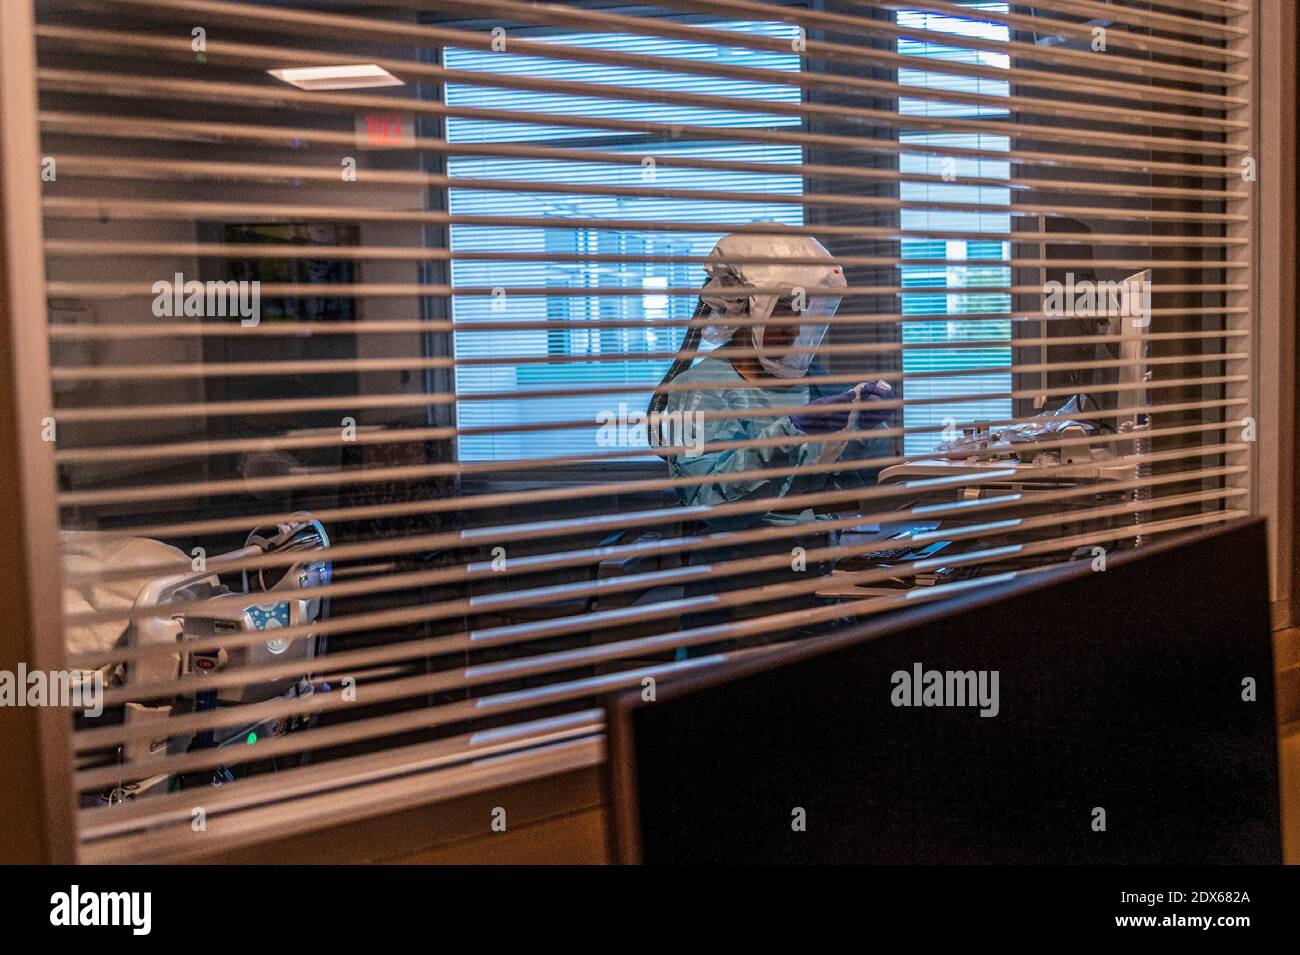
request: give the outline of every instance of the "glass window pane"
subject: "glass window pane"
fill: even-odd
[[[948,418],[963,422],[1011,417],[1012,401],[1004,395],[1011,390],[1011,326],[1010,319],[910,321],[902,325],[902,340],[908,346],[934,344],[935,348],[911,347],[904,351],[903,368],[908,402],[903,419],[908,428],[937,428],[905,436],[904,454],[926,454],[944,439],[938,429]],[[903,240],[901,247],[903,258],[934,258],[936,265],[905,265],[900,269],[903,288],[941,288],[946,291],[903,295],[902,314],[948,316],[1011,313],[1011,295],[978,289],[1010,285],[1009,266],[944,264],[943,260],[1010,260],[1009,241]],[[1009,163],[992,158],[958,158],[950,162],[938,156],[904,152],[899,163],[904,173],[937,175],[958,181],[939,183],[902,183],[900,193],[902,200],[1006,205],[1011,201],[1008,188],[962,184],[967,177],[1009,178]],[[1010,217],[1004,212],[902,210],[900,226],[905,230],[969,232],[1010,232]],[[977,19],[979,11],[1008,12],[1008,3],[970,3],[971,19],[902,10],[897,16],[899,24],[958,35],[999,40],[1009,39],[1009,27]],[[1009,82],[941,74],[920,69],[899,69],[900,84],[954,92],[1009,95]],[[897,44],[898,53],[925,59],[1008,67],[1008,56],[903,37]],[[1009,112],[984,105],[901,97],[898,111],[907,116],[1004,119]],[[971,148],[992,151],[1010,150],[1009,138],[997,134],[903,131],[899,139],[906,144]],[[951,347],[965,340],[986,342],[1004,340],[1009,344]]]
[[[458,397],[603,384],[657,385],[672,359],[601,358],[672,351],[680,346],[683,329],[618,328],[615,323],[651,319],[689,319],[696,305],[693,296],[656,294],[653,289],[688,288],[703,284],[704,272],[699,264],[560,261],[510,262],[456,261],[452,269],[452,286],[496,289],[495,295],[454,295],[452,305],[455,322],[557,322],[555,330],[454,334],[457,358],[523,357],[555,360],[458,367],[455,381]],[[474,189],[468,181],[476,178],[800,195],[803,177],[784,173],[745,172],[562,160],[454,156],[449,158],[449,175],[467,184],[450,189],[450,211],[457,215],[646,220],[804,223],[799,205],[688,200]],[[717,97],[715,109],[446,84],[449,103],[567,115],[730,127],[799,125],[800,117],[726,110],[728,97],[798,103],[798,87],[449,48],[445,64],[454,69],[685,91]],[[502,398],[458,401],[459,428],[558,421],[590,421],[592,425],[574,429],[461,436],[458,454],[463,461],[527,458],[598,452],[596,423],[601,412],[643,411],[650,395],[646,391],[542,400]],[[708,254],[721,234],[626,230],[453,225],[450,242],[453,252],[483,251],[643,257]],[[725,142],[667,142],[624,132],[449,118],[446,136],[453,142],[523,142],[542,145],[580,139],[598,151],[640,156],[799,165],[803,154],[798,146]],[[705,59],[773,70],[799,70],[798,55],[737,49],[680,40],[607,34],[542,35],[540,40],[662,57]],[[793,39],[796,28],[785,24],[729,22],[712,27]],[[511,294],[511,288],[572,288],[572,296]],[[641,295],[592,295],[587,289],[644,289]]]

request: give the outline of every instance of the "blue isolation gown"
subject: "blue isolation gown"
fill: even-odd
[[[803,435],[787,415],[761,414],[762,408],[791,407],[846,390],[845,383],[819,388],[816,378],[826,373],[815,365],[796,384],[770,389],[753,386],[725,359],[706,357],[675,379],[674,384],[726,382],[726,389],[671,392],[664,412],[669,415],[682,414],[688,422],[694,412],[736,411],[736,416],[713,418],[702,422],[704,443],[789,437],[790,444],[695,453],[688,450],[667,457],[671,477],[723,476],[754,471],[885,457],[893,453],[889,438],[825,442],[797,443]],[[680,500],[687,506],[702,506],[874,486],[880,467],[874,465],[862,468],[786,474],[771,478],[754,477],[736,481],[704,482],[676,488]],[[839,535],[817,530],[818,517],[811,508],[776,508],[738,515],[701,518],[704,532],[735,531],[765,526],[807,525],[807,534],[690,552],[689,565],[698,566],[780,553],[789,556],[795,546],[807,550],[836,543]],[[721,594],[732,590],[777,584],[829,573],[829,566],[810,564],[801,573],[785,563],[768,571],[738,575],[721,574],[687,584],[685,597]],[[820,601],[810,592],[799,597],[705,610],[687,615],[680,623],[684,630],[815,605]],[[729,641],[678,651],[678,659],[723,650],[733,646]],[[788,632],[744,641],[747,647],[792,635]],[[849,513],[857,508],[854,499],[833,506]]]
[[[884,457],[892,453],[889,439],[796,443],[803,435],[786,415],[762,415],[762,408],[791,407],[846,390],[842,383],[821,389],[815,379],[824,372],[814,365],[806,376],[790,386],[769,389],[753,386],[725,359],[707,357],[674,379],[674,384],[726,382],[726,389],[671,392],[664,411],[690,421],[695,412],[735,411],[737,416],[713,418],[702,421],[704,443],[792,438],[791,444],[735,449],[692,454],[689,450],[667,458],[672,477],[724,476],[744,472],[817,465],[823,462],[843,461]],[[741,480],[683,486],[676,489],[683,503],[692,506],[715,505],[753,499],[862,488],[874,485],[879,466],[802,474],[797,472],[772,478],[753,477]],[[797,511],[778,508],[772,511],[706,520],[711,530],[734,530],[761,524],[782,525],[816,520],[810,508]],[[852,511],[854,502],[844,502],[839,508]]]

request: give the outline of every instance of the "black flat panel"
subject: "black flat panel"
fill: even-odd
[[[1262,521],[1193,536],[1113,560],[1103,573],[1073,565],[967,598],[916,609],[814,647],[793,647],[762,663],[728,663],[660,689],[655,703],[629,693],[610,702],[612,789],[622,854],[653,862],[1010,862],[1131,863],[1281,862],[1281,837],[1265,544]],[[923,670],[998,671],[998,715],[982,717],[977,706],[894,706],[895,672]],[[1243,679],[1255,680],[1255,701],[1243,701]],[[806,832],[791,828],[798,807],[806,811]],[[1097,808],[1105,811],[1105,831],[1094,829]]]

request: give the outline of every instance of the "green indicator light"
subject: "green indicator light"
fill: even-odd
[[[247,737],[246,742],[248,745],[252,745],[256,743],[258,739],[256,732],[250,732]]]

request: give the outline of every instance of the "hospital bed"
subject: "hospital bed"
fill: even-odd
[[[198,783],[221,785],[236,778],[231,768],[222,766],[198,779],[162,771],[140,779],[140,768],[196,749],[215,748],[280,736],[308,722],[308,717],[251,720],[239,718],[239,707],[278,698],[306,699],[323,687],[312,675],[312,661],[324,651],[325,637],[311,633],[295,639],[276,638],[277,630],[311,624],[329,617],[329,601],[310,589],[330,584],[333,563],[317,554],[330,546],[328,532],[312,515],[300,512],[284,523],[254,529],[243,547],[214,557],[192,556],[159,541],[98,531],[65,531],[61,534],[65,564],[74,583],[65,587],[65,612],[79,622],[68,625],[65,636],[69,654],[107,653],[116,649],[172,646],[176,652],[134,656],[81,674],[82,680],[101,675],[106,688],[144,686],[292,661],[302,662],[300,673],[230,687],[177,693],[172,699],[128,703],[93,720],[81,716],[83,727],[119,718],[127,727],[156,722],[156,733],[133,737],[114,750],[90,753],[84,765],[130,764],[132,775],[97,797],[99,803],[112,805]],[[230,724],[198,733],[168,733],[167,723],[174,715],[229,709]],[[188,571],[145,581],[118,572],[181,562],[191,565]],[[243,568],[248,559],[274,554],[302,555],[300,560]],[[246,645],[220,645],[220,636],[264,632],[267,639]],[[140,614],[142,608],[163,608],[155,615]],[[186,647],[199,639],[206,642],[193,650]]]

